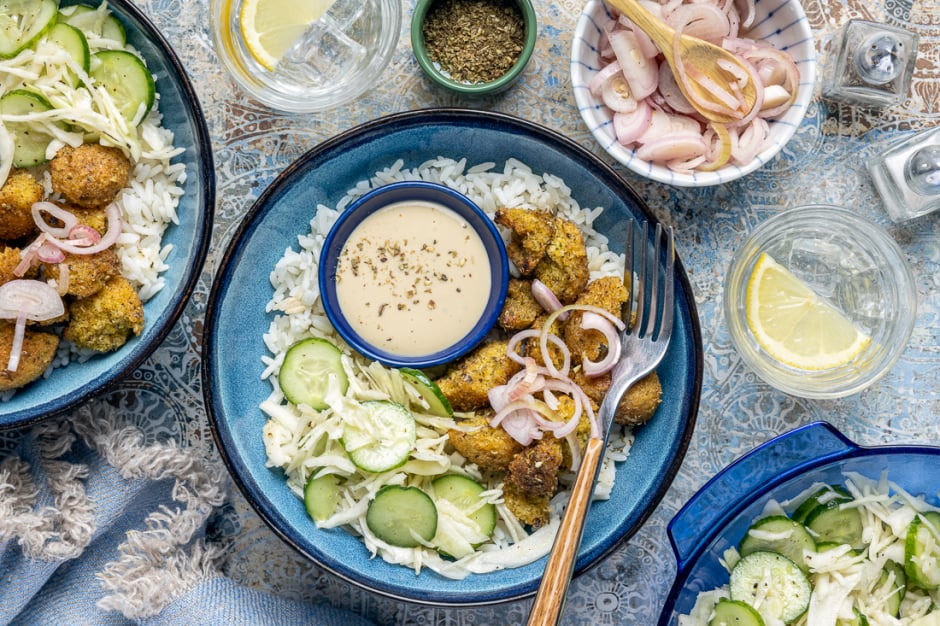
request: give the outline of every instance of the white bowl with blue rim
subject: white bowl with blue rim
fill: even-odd
[[[771,160],[782,150],[801,124],[813,99],[817,76],[815,39],[809,22],[799,0],[783,0],[779,2],[756,2],[755,19],[747,36],[789,53],[793,58],[800,73],[798,93],[794,103],[783,115],[770,123],[769,137],[765,147],[750,162],[742,164],[730,163],[713,171],[677,172],[665,166],[639,158],[634,150],[618,142],[614,129],[613,112],[591,93],[589,87],[591,80],[606,64],[599,57],[604,38],[604,24],[611,19],[611,9],[601,0],[588,0],[576,24],[571,53],[571,77],[575,99],[584,122],[598,143],[617,161],[637,174],[656,181],[677,186],[696,187],[727,183],[753,172]]]

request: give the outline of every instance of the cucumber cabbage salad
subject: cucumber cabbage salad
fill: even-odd
[[[170,162],[184,150],[174,146],[173,131],[163,128],[155,82],[142,57],[128,42],[123,24],[109,9],[107,3],[61,5],[57,0],[0,0],[0,286],[0,354],[0,401],[11,398],[16,389],[71,362],[116,349],[144,327],[143,304],[163,288],[166,260],[172,248],[161,242],[167,226],[178,221],[176,212],[186,175],[184,164]],[[48,323],[41,329],[26,321]]]
[[[816,626],[940,626],[940,510],[888,480],[886,474],[875,480],[856,473],[846,473],[844,484],[815,484],[789,502],[768,502],[761,517],[752,523],[739,545],[726,551],[722,562],[731,575],[727,585],[700,593],[690,615],[679,616],[679,626],[771,626],[785,624]]]
[[[266,309],[277,313],[263,339],[270,354],[263,357],[272,392],[260,407],[268,417],[263,432],[269,466],[283,468],[289,488],[302,500],[318,528],[343,528],[360,538],[372,554],[419,572],[426,567],[452,579],[526,564],[549,552],[568,492],[562,490],[551,501],[551,521],[531,532],[506,508],[500,483],[458,454],[449,442],[448,429],[470,431],[465,414],[455,413],[439,387],[421,371],[391,368],[369,361],[346,346],[331,326],[320,303],[317,282],[317,264],[323,241],[341,211],[355,198],[380,185],[399,180],[423,180],[445,184],[467,195],[491,216],[501,207],[544,208],[575,223],[584,235],[591,276],[623,276],[623,258],[607,249],[607,239],[591,226],[602,209],[581,209],[562,180],[550,175],[538,176],[522,162],[510,159],[501,170],[492,162],[467,168],[466,162],[440,157],[407,171],[400,160],[359,184],[334,208],[318,205],[309,233],[299,236],[299,250],[288,248],[270,276],[275,292]],[[629,429],[613,431],[595,497],[608,498],[615,476],[614,462],[625,460],[632,438]]]

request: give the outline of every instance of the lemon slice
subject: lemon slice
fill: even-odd
[[[307,26],[319,18],[332,3],[332,0],[244,0],[239,15],[239,24],[242,36],[252,57],[265,68],[272,71],[279,60],[303,34]]]
[[[791,367],[806,370],[823,370],[847,364],[870,343],[870,337],[859,329],[841,312],[812,291],[809,287],[766,253],[761,253],[748,282],[746,297],[746,316],[748,325],[760,345],[771,357]]]

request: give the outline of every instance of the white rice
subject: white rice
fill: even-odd
[[[439,157],[407,170],[402,159],[360,182],[332,208],[321,204],[310,223],[310,232],[298,236],[298,248],[288,247],[269,277],[275,291],[265,310],[278,312],[263,339],[270,354],[261,356],[265,367],[261,377],[271,382],[272,394],[260,407],[269,417],[264,433],[269,466],[280,467],[286,471],[288,485],[300,498],[308,473],[312,444],[307,435],[315,417],[284,401],[277,382],[277,375],[288,347],[310,335],[326,338],[344,349],[350,359],[363,359],[348,348],[329,323],[319,298],[317,263],[324,240],[338,216],[354,200],[376,187],[398,181],[419,180],[441,183],[465,194],[492,218],[498,208],[548,209],[578,225],[584,234],[592,280],[602,276],[623,275],[623,256],[609,251],[607,238],[592,226],[603,208],[586,209],[580,206],[563,180],[550,174],[538,175],[522,162],[511,158],[500,167],[494,163],[481,163],[468,168],[466,159]],[[523,565],[540,557],[550,549],[560,511],[567,499],[566,493],[553,499],[553,520],[548,526],[528,537],[497,495],[496,504],[505,523],[499,526],[491,544],[472,556],[455,563],[443,560],[426,550],[390,550],[370,543],[368,530],[350,520],[352,531],[363,536],[368,548],[389,561],[419,569],[425,565],[446,576],[462,577],[468,574]],[[613,487],[616,472],[614,462],[626,460],[633,439],[630,431],[613,432],[595,497],[607,500]],[[366,385],[374,380],[358,380],[357,384]],[[377,388],[376,393],[380,397],[386,390]]]

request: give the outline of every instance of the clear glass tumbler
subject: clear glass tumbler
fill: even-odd
[[[217,54],[225,67],[240,85],[255,98],[274,108],[294,112],[314,112],[327,110],[353,100],[375,85],[397,47],[401,24],[401,2],[397,0],[334,0],[319,19],[308,25],[303,35],[277,63],[272,71],[260,64],[250,53],[241,32],[239,18],[243,0],[210,0],[211,30]]]
[[[908,343],[915,321],[917,295],[913,275],[903,252],[884,229],[844,208],[824,205],[810,205],[785,211],[767,220],[752,231],[734,255],[726,276],[724,294],[724,312],[732,342],[742,357],[764,381],[788,394],[809,398],[836,398],[859,392],[879,379],[897,362]],[[865,348],[845,365],[821,370],[798,369],[778,361],[762,348],[751,331],[746,316],[746,297],[748,282],[759,256],[765,252],[840,311],[872,339]]]

